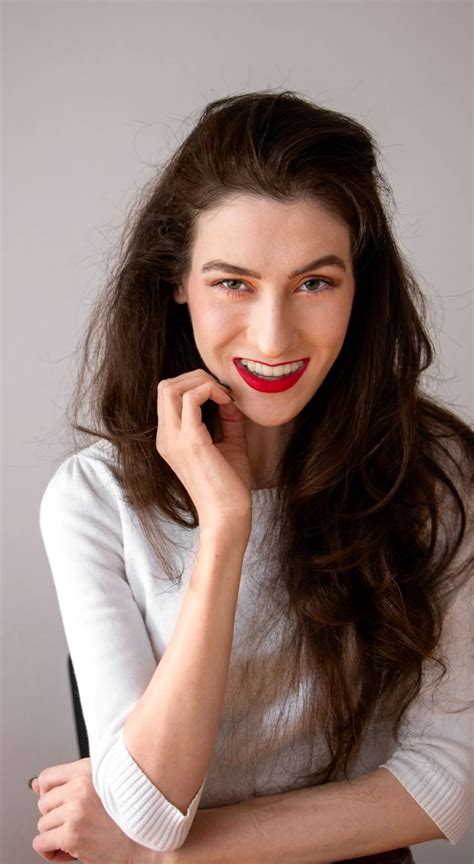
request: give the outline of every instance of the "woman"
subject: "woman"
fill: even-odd
[[[377,145],[367,130],[351,118],[309,102],[293,92],[264,91],[211,102],[140,202],[120,259],[92,319],[74,399],[74,429],[98,438],[60,464],[42,498],[40,520],[88,732],[91,759],[43,770],[35,784],[41,816],[33,846],[46,859],[95,862],[268,861],[413,861],[409,845],[437,838],[457,843],[469,824],[469,726],[468,669],[471,547],[474,433],[460,418],[422,391],[420,376],[432,363],[433,348],[423,323],[424,298],[390,228],[390,188],[377,166]],[[92,428],[76,422],[87,391],[96,415]],[[87,366],[94,370],[91,382],[84,386]]]

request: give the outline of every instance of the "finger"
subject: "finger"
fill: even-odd
[[[62,784],[58,786],[41,795],[37,803],[38,810],[44,815],[55,809],[60,807],[66,799],[68,794],[67,788],[67,784]]]
[[[37,822],[37,831],[41,834],[53,829],[61,827],[66,822],[66,812],[63,804],[61,804],[44,812]]]
[[[227,404],[219,406],[219,410],[222,440],[228,443],[232,443],[242,445],[245,449],[247,448],[246,423],[246,416],[238,407],[232,399]]]
[[[169,435],[174,437],[179,431],[181,412],[181,400],[179,396],[185,389],[203,378],[199,370],[194,372],[161,381],[157,384],[157,417],[158,421],[157,432],[157,444],[158,442],[158,435],[162,441]],[[177,381],[181,381],[180,390]],[[186,384],[182,379],[186,378]]]
[[[71,778],[67,775],[62,768],[62,766],[54,766],[48,768],[41,772],[37,779],[38,794],[41,796],[58,786],[63,785]]]
[[[157,384],[158,397],[161,397],[164,392],[168,393],[170,389],[175,390],[181,394],[192,388],[196,381],[211,381],[225,390],[229,389],[227,385],[222,384],[219,380],[203,369],[196,369],[170,379],[164,379]]]
[[[58,828],[35,836],[32,842],[32,848],[42,857],[47,861],[64,862],[78,859],[70,855],[62,849],[61,845],[62,839],[62,828]]]
[[[163,413],[164,403],[164,392],[168,396],[170,391],[175,390],[177,386],[183,393],[194,381],[202,380],[203,375],[208,375],[202,370],[193,370],[193,371],[180,375],[170,379],[164,379],[157,384],[157,405],[159,417]]]
[[[33,790],[40,794],[44,794],[52,788],[66,783],[77,776],[91,774],[90,760],[86,758],[68,763],[64,763],[48,767],[41,772],[36,779],[36,784],[33,780]]]
[[[62,862],[77,861],[78,859],[61,850],[57,850],[51,854],[52,858],[48,859],[57,862]]]
[[[179,433],[183,422],[182,414],[183,410],[183,397],[185,393],[192,392],[205,384],[209,384],[208,394],[200,401],[201,405],[211,397],[221,404],[231,401],[223,385],[217,382],[203,370],[199,370],[195,373],[187,373],[183,376],[161,382],[162,386],[158,385],[158,434],[163,441],[168,436],[176,437]],[[199,424],[202,419],[198,411],[194,411],[194,420]],[[196,384],[204,378],[203,385]]]
[[[226,391],[230,389],[230,387],[220,382],[219,379],[202,369],[199,369],[190,373],[186,373],[182,376],[178,376],[171,380],[176,386],[179,392],[183,393],[190,389],[188,382],[193,383],[200,380],[203,382],[209,381],[218,387]]]
[[[212,381],[208,381],[190,390],[186,391],[182,397],[182,403],[181,426],[182,430],[189,434],[195,434],[202,422],[202,417],[201,406],[210,399],[222,404],[230,402],[230,396],[223,391],[221,387]]]
[[[161,441],[169,439],[174,440],[179,432],[181,420],[181,413],[182,401],[181,396],[184,388],[180,391],[174,382],[166,382],[159,388],[158,405],[158,422],[157,437],[160,436]],[[199,379],[200,378],[194,378],[194,386]],[[192,383],[188,381],[188,386]]]
[[[33,787],[40,795],[45,793],[55,786],[62,784],[67,781],[66,773],[66,766],[60,765],[48,767],[41,772],[33,783]]]

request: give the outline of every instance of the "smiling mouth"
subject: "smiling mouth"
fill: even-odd
[[[295,362],[295,368],[281,375],[265,374],[261,374],[256,370],[249,369],[245,364],[241,362],[235,356],[234,364],[240,376],[251,388],[268,394],[281,392],[289,389],[295,385],[304,373],[309,363],[309,358],[299,364]]]
[[[235,358],[236,364],[242,369],[254,376],[264,380],[275,381],[283,379],[293,375],[307,365],[307,359],[291,361],[287,363],[271,364],[263,363],[259,361],[247,360],[247,358]],[[279,375],[269,370],[276,370],[279,369]],[[264,368],[270,372],[263,371]]]
[[[239,362],[246,361],[252,363],[258,364],[272,368],[279,366],[286,366],[291,365],[295,363],[301,363],[306,362],[307,358],[302,358],[296,359],[292,361],[287,361],[274,364],[269,364],[265,362],[261,361],[256,361],[252,358],[238,357],[233,358]]]

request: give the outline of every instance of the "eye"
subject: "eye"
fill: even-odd
[[[224,279],[212,284],[218,286],[227,286],[232,283],[237,284],[243,285],[244,283],[240,280]],[[241,292],[229,287],[222,287],[222,290],[228,293],[236,294]]]
[[[329,280],[318,277],[309,277],[302,283],[303,285],[309,282],[314,282],[321,283],[326,287],[321,290],[331,289],[335,287],[333,283]],[[307,293],[323,293],[319,290],[317,291],[310,291]]]
[[[220,289],[229,294],[239,295],[245,292],[227,286],[231,284],[238,285],[246,285],[242,280],[232,279],[225,279],[211,284],[222,288]],[[318,290],[309,290],[303,293],[314,294],[319,294],[326,290],[331,290],[336,286],[329,280],[318,277],[309,277],[300,284],[304,285],[310,282],[320,283],[326,287]]]

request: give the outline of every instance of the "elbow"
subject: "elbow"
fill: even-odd
[[[139,845],[158,852],[171,852],[179,849],[185,842],[191,828],[200,800],[204,781],[185,813],[172,804],[148,778],[134,761],[125,746],[122,733],[121,733],[97,762],[92,758],[92,775],[94,787],[107,813],[124,834]]]
[[[382,766],[395,776],[416,801],[424,814],[427,833],[426,840],[447,840],[453,847],[468,830],[472,817],[472,791],[469,779],[456,777],[435,759],[427,757],[424,753],[407,750],[397,752]],[[414,842],[425,842],[424,838]]]
[[[172,852],[178,850],[185,843],[194,819],[194,813],[185,815],[175,808],[164,798],[157,803],[149,804],[143,810],[128,804],[118,797],[115,797],[105,777],[96,790],[104,808],[110,817],[126,836],[140,846],[145,847],[158,853]]]

